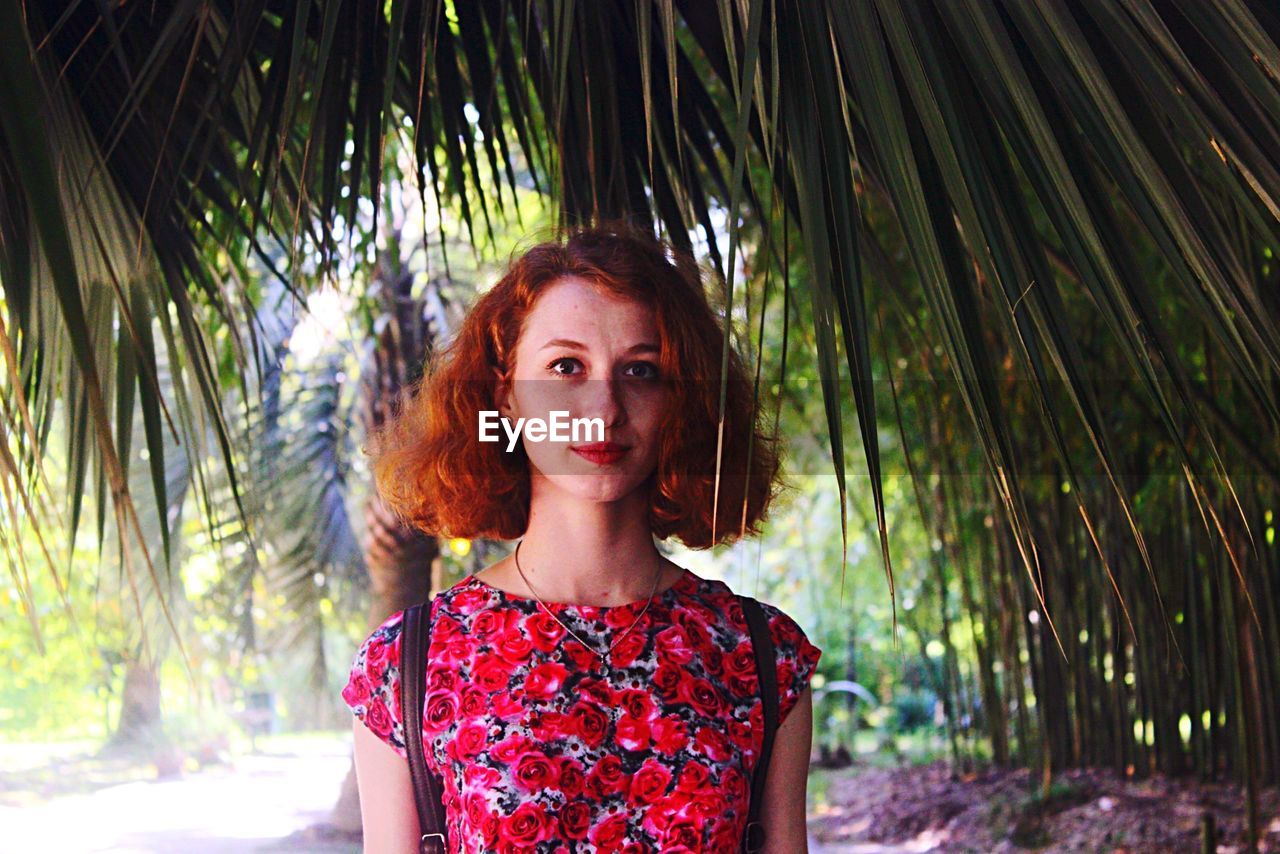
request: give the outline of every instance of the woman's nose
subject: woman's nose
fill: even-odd
[[[587,381],[583,399],[579,401],[582,408],[579,416],[589,418],[601,418],[608,427],[625,418],[625,403],[622,397],[621,384],[617,378],[594,378]]]

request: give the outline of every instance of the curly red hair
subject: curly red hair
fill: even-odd
[[[781,489],[777,440],[760,428],[762,407],[753,403],[753,390],[738,352],[730,346],[718,502],[714,501],[723,329],[705,294],[700,270],[691,256],[623,221],[568,229],[561,239],[538,243],[513,260],[497,283],[477,300],[449,345],[429,358],[423,377],[408,387],[392,417],[371,435],[367,452],[378,491],[395,516],[427,534],[453,537],[514,539],[524,534],[529,517],[530,479],[527,456],[519,445],[509,454],[500,443],[480,443],[476,426],[479,410],[495,410],[496,369],[510,379],[517,339],[525,318],[544,289],[563,277],[580,277],[618,296],[642,301],[653,308],[660,341],[659,370],[669,389],[661,422],[659,462],[647,481],[650,526],[657,539],[677,538],[690,548],[706,548],[758,533],[769,505]]]

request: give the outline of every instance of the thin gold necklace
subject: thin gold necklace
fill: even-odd
[[[518,572],[536,599],[546,612],[554,618],[565,630],[579,641],[585,647],[598,656],[605,665],[609,665],[608,656],[616,645],[641,619],[652,603],[658,582],[661,576],[662,568],[660,563],[648,601],[631,625],[618,636],[602,654],[564,623],[543,601],[524,574],[518,560],[518,553],[522,540],[517,543],[514,556],[514,561]]]

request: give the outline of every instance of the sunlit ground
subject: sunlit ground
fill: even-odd
[[[92,759],[95,742],[51,744],[0,744],[0,852],[204,852],[311,851],[329,854],[357,854],[358,844],[301,840],[298,833],[327,819],[349,766],[350,735],[346,733],[325,735],[259,737],[257,753],[240,753],[228,764],[188,770],[180,777],[158,781],[155,768],[119,760]],[[825,849],[810,837],[810,854],[907,850],[879,846]]]
[[[298,841],[294,834],[328,817],[349,766],[350,736],[344,732],[327,735],[263,737],[258,740],[259,752],[236,755],[227,764],[213,765],[169,779],[156,779],[155,769],[87,758],[88,745],[0,745],[0,850],[19,852],[247,852],[268,850],[358,852],[360,846]]]
[[[853,767],[814,766],[809,781],[809,854],[891,854],[959,850],[1015,854],[1030,846],[1042,851],[1198,851],[1200,815],[1207,809],[1217,817],[1219,854],[1242,851],[1243,797],[1231,782],[1206,783],[1191,779],[1120,779],[1107,769],[1077,769],[1058,776],[1051,800],[1039,805],[1031,800],[1038,778],[1025,769],[987,770],[954,778],[945,762],[936,761],[944,744],[937,732],[890,738],[862,731],[853,740]],[[225,762],[196,767],[194,759],[177,778],[157,779],[157,767],[118,759],[93,759],[94,744],[0,744],[0,852],[211,852],[310,851],[319,854],[358,854],[359,844],[300,834],[326,822],[349,766],[350,732],[259,737],[256,752],[245,743]],[[1280,789],[1264,789],[1259,804],[1265,836],[1258,850],[1280,852]]]

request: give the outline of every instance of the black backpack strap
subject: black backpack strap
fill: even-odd
[[[425,696],[426,663],[430,636],[431,606],[429,601],[405,608],[402,629],[401,656],[401,718],[404,725],[405,741],[419,822],[422,833],[419,851],[423,854],[447,854],[447,837],[443,804],[443,781],[426,766],[422,725]]]
[[[750,631],[756,664],[760,694],[763,704],[764,733],[761,754],[752,773],[750,805],[742,850],[751,854],[762,849],[764,841],[764,829],[759,817],[764,798],[764,790],[775,734],[778,727],[779,705],[776,665],[776,654],[767,619],[758,601],[750,596],[738,594]]]

